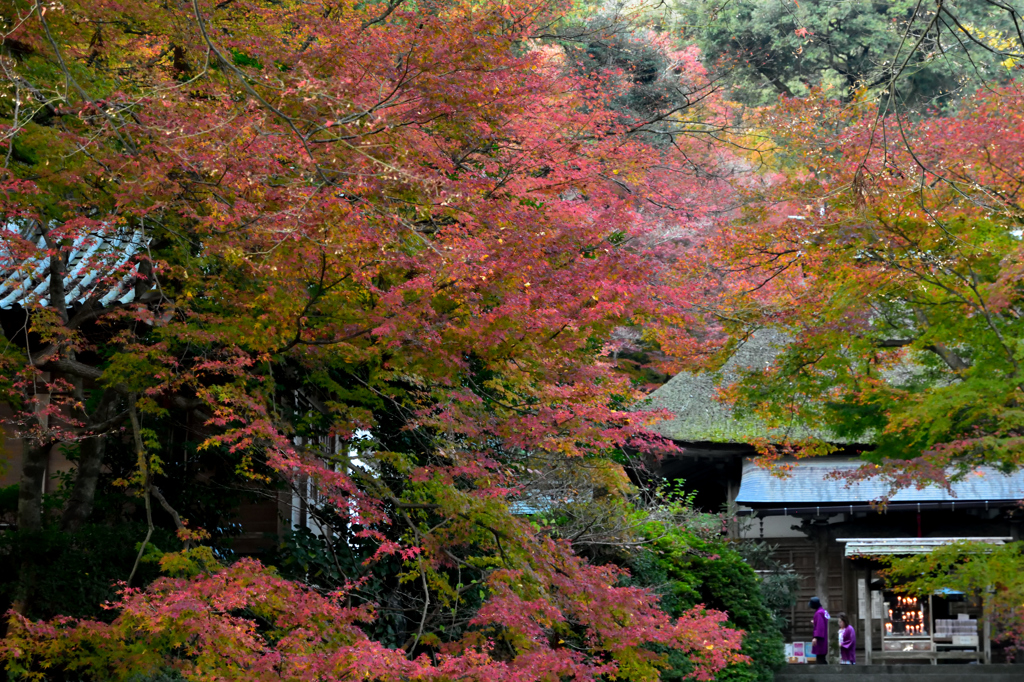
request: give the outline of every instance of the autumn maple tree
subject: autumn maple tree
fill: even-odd
[[[1022,560],[1020,543],[995,546],[981,542],[962,540],[921,555],[888,558],[884,574],[900,593],[917,596],[934,592],[943,588],[957,590],[982,602],[986,618],[993,623],[994,639],[1007,647],[1007,654],[1014,659],[1024,650],[1024,616],[1022,602]]]
[[[125,587],[111,623],[61,618],[41,625],[14,614],[2,651],[12,672],[30,675],[57,668],[111,680],[172,669],[189,678],[563,679],[654,679],[668,649],[687,653],[699,679],[739,661],[740,633],[724,625],[725,615],[697,607],[672,621],[645,590],[621,586],[621,570],[591,564],[508,509],[532,462],[595,461],[617,448],[649,448],[648,414],[624,411],[638,394],[627,378],[610,370],[603,349],[615,329],[685,316],[685,290],[667,285],[666,233],[700,221],[718,185],[692,171],[695,163],[718,159],[701,135],[725,131],[705,90],[691,50],[675,69],[674,95],[638,111],[612,106],[621,72],[580,68],[552,41],[566,7],[550,2],[326,3],[192,0],[183,2],[3,2],[3,172],[0,265],[22,318],[3,348],[4,392],[26,446],[18,513],[19,533],[37,533],[44,520],[40,493],[46,454],[58,442],[78,446],[78,466],[62,524],[72,530],[89,516],[107,445],[127,441],[137,456],[137,470],[121,481],[151,516],[159,506],[173,518],[186,545],[204,540],[160,490],[165,445],[156,429],[172,414],[200,426],[199,458],[228,457],[253,486],[300,478],[314,487],[361,559],[340,592],[292,583],[252,559],[222,567],[204,547],[162,556],[173,574],[145,588]],[[360,588],[383,563],[399,567],[398,586],[422,596],[395,646],[386,647],[359,628],[379,606]],[[24,564],[18,610],[25,612],[40,565]],[[467,611],[448,632],[441,616]],[[143,540],[138,560],[154,559]]]
[[[821,429],[815,438],[803,431],[789,440],[809,453],[828,449],[828,440],[873,444],[870,457],[885,468],[864,473],[886,473],[896,484],[945,479],[946,471],[966,472],[983,463],[1009,470],[1020,466],[1021,318],[1021,180],[1024,176],[1022,98],[1018,83],[966,97],[949,115],[923,117],[862,100],[849,107],[823,91],[806,100],[788,100],[764,114],[761,124],[780,140],[773,172],[747,184],[748,209],[714,239],[714,253],[690,272],[715,286],[704,311],[732,345],[763,329],[778,333],[779,353],[770,367],[755,369],[727,394],[741,410],[760,414],[785,439],[794,423]]]

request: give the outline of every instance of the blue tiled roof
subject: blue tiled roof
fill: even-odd
[[[145,240],[139,231],[110,230],[82,234],[71,244],[67,256],[66,273],[63,279],[67,306],[92,300],[102,307],[116,302],[129,303],[135,298],[135,276],[130,272],[122,272],[131,257],[144,246]],[[45,239],[31,230],[25,236],[17,225],[7,223],[0,226],[0,309],[8,309],[15,305],[26,306],[36,303],[45,306],[49,304],[49,261]],[[23,238],[35,243],[37,252],[25,261],[14,251],[8,241]]]
[[[826,476],[834,471],[851,472],[864,463],[858,460],[823,459],[792,462],[792,470],[787,478],[782,478],[748,460],[744,462],[740,489],[736,500],[740,505],[763,504],[792,504],[867,503],[883,498],[890,488],[885,481],[878,479],[847,484],[843,479],[835,480]],[[915,488],[902,489],[888,500],[893,503],[995,500],[1024,500],[1024,470],[1007,475],[988,467],[980,467],[977,471],[968,475],[965,480],[952,484],[953,495],[935,484],[919,490]]]
[[[534,493],[510,502],[509,507],[510,512],[515,515],[526,516],[542,514],[546,513],[557,507],[567,504],[572,503],[574,499],[548,495],[541,493]]]
[[[509,510],[511,514],[519,516],[530,516],[544,513],[550,509],[550,505],[541,505],[526,501],[513,501],[509,503]]]

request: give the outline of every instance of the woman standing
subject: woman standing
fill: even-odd
[[[816,663],[823,664],[827,663],[828,643],[828,622],[830,618],[829,613],[824,609],[818,597],[812,597],[809,602],[809,607],[814,610],[813,625],[812,654],[816,656]]]
[[[848,616],[844,613],[839,613],[839,620],[840,627],[838,635],[840,652],[840,663],[844,665],[852,665],[856,663],[856,657],[855,653],[856,643],[856,638],[855,631],[849,621]]]

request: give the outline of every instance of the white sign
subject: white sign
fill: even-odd
[[[871,591],[871,613],[873,619],[883,619],[883,604],[881,591]]]
[[[861,619],[866,619],[868,615],[868,604],[866,579],[860,578],[858,581],[857,589],[858,601],[858,614]]]

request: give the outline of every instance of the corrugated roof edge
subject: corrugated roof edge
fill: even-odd
[[[748,459],[743,464],[741,481],[735,502],[750,507],[764,506],[797,508],[803,505],[838,505],[868,503],[885,498],[889,489],[888,484],[879,478],[847,483],[845,479],[829,477],[833,473],[853,472],[865,463],[861,460],[846,458],[823,458],[819,459],[785,460],[781,463],[791,467],[786,477],[779,476]],[[1024,469],[1006,475],[993,468],[983,466],[963,479],[952,483],[953,495],[937,485],[902,489],[890,498],[891,503],[920,503],[947,502],[953,504],[975,501],[995,501],[1018,500],[1024,498]]]
[[[945,546],[962,541],[978,542],[998,546],[1014,541],[1012,537],[959,537],[913,538],[838,538],[836,542],[845,544],[844,556],[849,557],[918,554],[927,553],[939,547]]]

